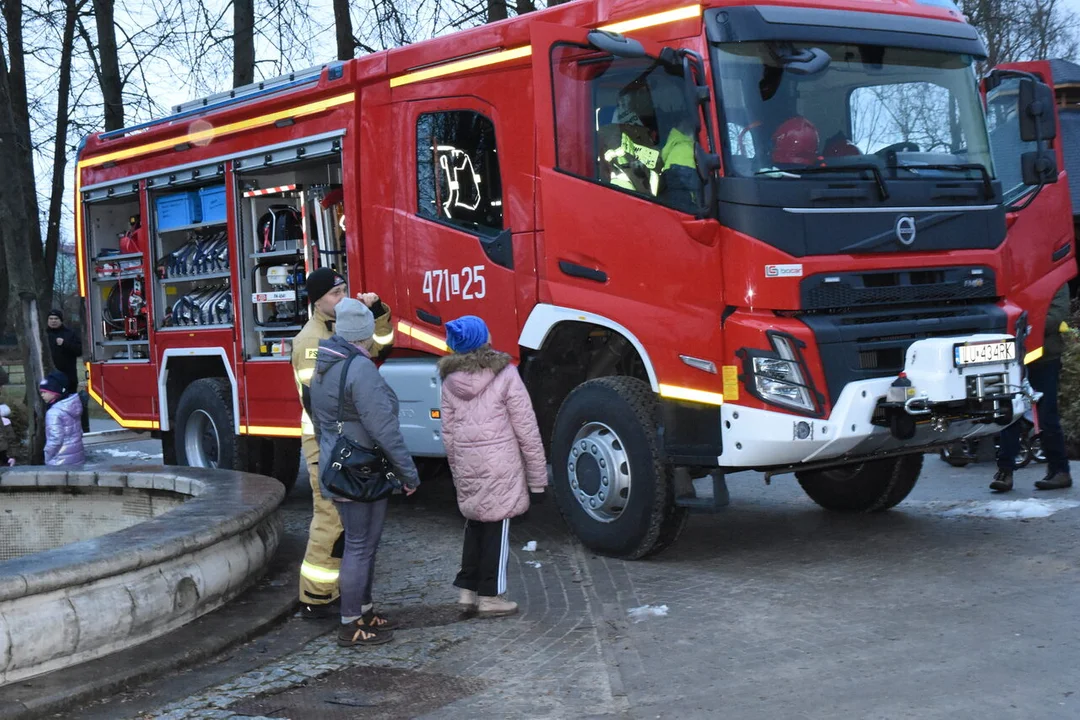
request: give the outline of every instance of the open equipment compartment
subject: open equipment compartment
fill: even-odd
[[[212,182],[180,188],[172,186],[150,193],[150,202],[154,213],[153,238],[155,265],[155,320],[157,328],[200,327],[231,327],[234,321],[231,276],[231,257],[225,187],[222,178]]]
[[[91,347],[87,355],[88,360],[99,362],[121,361],[126,362],[138,361],[149,362],[149,343],[147,335],[148,302],[146,284],[146,235],[141,224],[139,183],[128,181],[111,187],[85,190],[82,195],[88,256],[90,311],[88,328]]]
[[[308,319],[309,311],[305,281],[307,273],[319,267],[330,266],[345,274],[341,153],[336,149],[325,156],[235,172],[238,184],[237,195],[240,199],[239,234],[243,257],[242,294],[245,357],[250,360],[286,360],[291,356],[292,340]]]

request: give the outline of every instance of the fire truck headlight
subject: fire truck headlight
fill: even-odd
[[[813,412],[817,410],[814,393],[809,384],[809,379],[802,362],[789,337],[776,333],[771,333],[770,338],[774,353],[753,356],[750,365],[753,377],[753,392],[766,402],[798,410]]]

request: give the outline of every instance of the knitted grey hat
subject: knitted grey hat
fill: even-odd
[[[369,308],[361,301],[351,298],[344,298],[335,306],[336,320],[336,333],[344,339],[350,342],[359,342],[371,338],[375,330],[375,319]]]

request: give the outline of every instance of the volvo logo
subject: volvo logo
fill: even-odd
[[[908,246],[912,245],[916,237],[916,225],[914,217],[910,216],[902,216],[897,219],[894,229],[897,240],[904,245]]]

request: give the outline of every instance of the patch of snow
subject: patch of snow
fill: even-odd
[[[158,460],[162,459],[162,453],[150,454],[139,451],[127,450],[120,450],[112,448],[91,448],[91,453],[101,453],[109,455],[116,458],[132,458],[140,460]]]
[[[937,509],[936,514],[945,517],[973,517],[1012,520],[1019,520],[1045,518],[1064,510],[1080,507],[1080,501],[1059,499],[1045,499],[1027,498],[1028,499],[1008,500],[974,501],[956,504]]]
[[[542,564],[538,561],[526,561],[526,564],[531,566],[535,568],[540,568]]]
[[[535,552],[537,549],[537,542],[533,540],[534,541],[528,541],[522,548],[523,551],[530,552]]]
[[[668,614],[668,605],[653,606],[649,605],[639,607],[628,610],[629,617],[636,623],[640,622],[650,617],[666,617]]]

